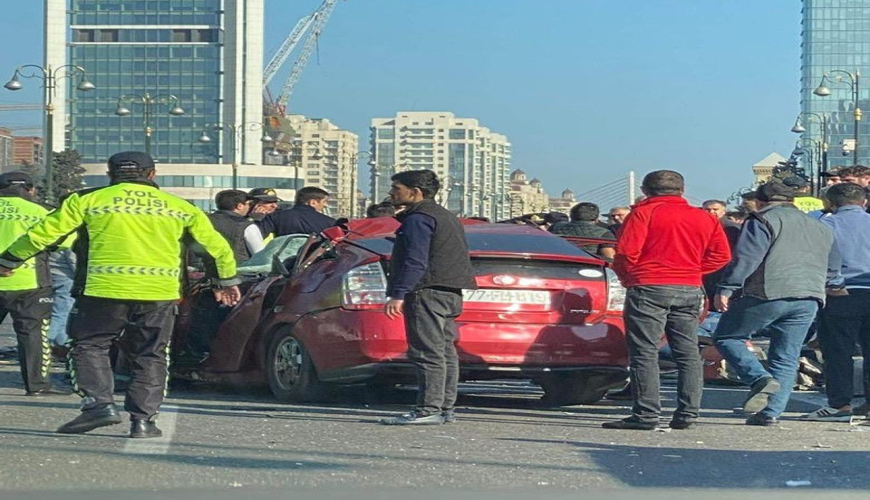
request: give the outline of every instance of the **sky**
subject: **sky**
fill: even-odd
[[[799,0],[341,0],[333,14],[289,104],[288,112],[325,118],[360,135],[360,149],[368,148],[370,118],[394,116],[399,111],[451,111],[459,117],[478,119],[482,125],[507,136],[513,145],[512,169],[519,168],[540,179],[551,196],[569,188],[579,194],[628,176],[666,168],[683,172],[692,199],[723,198],[752,183],[751,165],[775,151],[787,157],[797,137],[789,131],[799,110],[800,46],[800,4]],[[0,1],[0,78],[20,64],[42,62],[42,1]],[[321,0],[266,0],[266,61],[300,18],[318,8]],[[39,113],[0,113],[0,125],[31,126],[39,123]],[[0,91],[0,104],[39,101],[39,92],[32,88],[15,93]],[[272,82],[278,88],[289,71],[289,63]]]

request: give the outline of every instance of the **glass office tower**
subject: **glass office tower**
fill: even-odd
[[[870,76],[870,0],[803,0],[802,21],[801,99],[802,123],[807,130],[803,135],[803,146],[812,148],[820,145],[823,136],[820,117],[824,116],[828,123],[828,158],[829,168],[853,165],[853,156],[848,150],[854,135],[854,100],[851,86],[853,81],[848,74],[864,76]],[[866,85],[859,80],[858,108],[863,111],[858,130],[858,164],[867,165],[870,161],[870,129],[867,94],[863,89]],[[819,96],[812,93],[819,86],[825,73],[831,76],[824,82],[831,92],[830,96]],[[844,155],[844,140],[846,148]]]

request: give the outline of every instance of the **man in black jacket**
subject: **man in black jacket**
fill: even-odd
[[[244,262],[254,254],[262,250],[265,246],[262,235],[254,222],[247,218],[249,207],[250,196],[242,190],[223,190],[214,197],[218,210],[208,216],[215,228],[228,242],[233,250],[238,265]]]
[[[268,215],[262,220],[257,223],[264,237],[272,234],[276,237],[292,234],[316,234],[336,224],[336,220],[322,213],[328,204],[329,192],[316,187],[304,187],[297,191],[294,208],[281,210]]]
[[[455,344],[458,339],[458,332],[454,320],[462,313],[463,289],[472,289],[476,287],[463,227],[455,216],[433,200],[441,186],[435,173],[429,170],[403,171],[392,177],[391,199],[394,205],[404,205],[408,208],[398,217],[402,224],[397,231],[391,262],[392,269],[385,312],[389,318],[393,319],[403,315],[409,347],[408,358],[416,365],[419,388],[416,406],[411,412],[381,421],[385,425],[435,425],[456,421],[453,412],[458,390],[459,363]]]

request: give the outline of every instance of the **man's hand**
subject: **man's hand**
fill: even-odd
[[[394,299],[389,299],[385,306],[384,312],[390,319],[394,319],[402,316],[404,300]]]
[[[0,277],[8,277],[13,275],[15,270],[1,266],[0,267]]]
[[[228,307],[233,307],[241,300],[241,293],[238,286],[231,286],[229,287],[223,287],[219,288],[214,291],[216,301]]]
[[[269,209],[263,205],[259,204],[255,206],[254,206],[250,213],[261,214],[266,214],[270,213]]]
[[[723,313],[727,311],[729,307],[730,300],[730,296],[720,295],[722,294],[718,294],[714,296],[714,307],[717,312]]]
[[[848,290],[844,288],[826,288],[826,295],[832,297],[840,297],[849,295]]]

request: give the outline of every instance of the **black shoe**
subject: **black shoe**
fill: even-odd
[[[692,419],[675,417],[670,421],[669,426],[672,429],[679,430],[683,430],[688,429],[692,427],[697,423],[696,419]]]
[[[163,433],[156,425],[156,423],[148,420],[132,420],[130,430],[129,438],[155,438],[162,437]]]
[[[35,390],[36,391],[28,391],[24,394],[29,397],[50,396],[67,396],[72,394],[72,391],[53,387],[48,388]]]
[[[118,413],[114,404],[110,404],[105,406],[88,410],[83,410],[79,416],[57,429],[56,433],[73,434],[79,434],[87,432],[100,427],[121,423],[122,419]]]
[[[606,422],[602,424],[602,427],[608,429],[619,429],[642,430],[652,430],[658,428],[658,421],[645,421],[635,416],[632,416],[627,418],[620,420]]]
[[[444,410],[441,414],[444,420],[444,423],[455,423],[457,419],[455,413],[456,412],[452,409],[448,410]]]
[[[759,413],[755,413],[746,419],[745,424],[753,426],[779,426],[779,420],[774,417],[770,417]]]
[[[384,425],[440,425],[445,422],[445,418],[441,413],[427,414],[422,414],[413,411],[396,417],[381,419],[380,423]]]
[[[761,411],[767,406],[770,395],[774,394],[781,389],[780,383],[772,377],[766,377],[755,382],[752,386],[749,394],[743,406],[745,414],[754,414]]]

